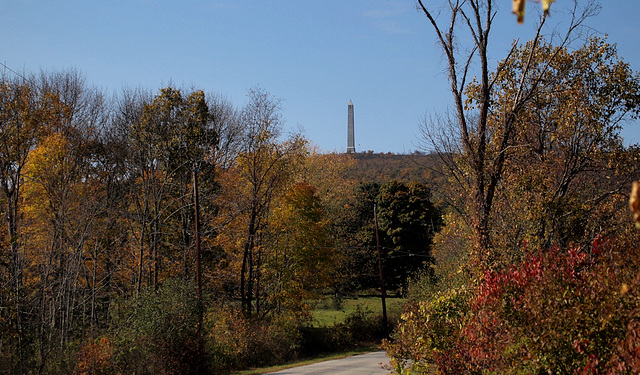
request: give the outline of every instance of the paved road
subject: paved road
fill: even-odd
[[[384,351],[376,352],[353,356],[347,358],[327,361],[310,365],[293,368],[277,372],[270,374],[289,375],[318,375],[322,374],[329,375],[387,375],[393,373],[385,369],[381,366],[389,364],[389,360]]]

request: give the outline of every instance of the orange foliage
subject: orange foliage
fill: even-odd
[[[113,344],[107,337],[103,336],[98,339],[87,341],[79,350],[77,362],[77,367],[73,374],[82,375],[94,375],[109,374],[113,373],[112,365],[111,361],[114,354]]]

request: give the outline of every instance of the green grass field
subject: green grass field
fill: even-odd
[[[380,297],[343,298],[338,305],[335,303],[332,297],[327,297],[315,302],[312,312],[314,326],[322,327],[335,325],[343,322],[347,316],[355,312],[359,309],[364,312],[370,312],[376,314],[382,314],[382,305]],[[387,316],[391,319],[399,317],[402,312],[402,307],[406,301],[406,299],[394,297],[386,297]]]
[[[344,322],[347,316],[359,310],[363,312],[370,312],[374,314],[381,314],[382,310],[381,297],[366,297],[350,298],[346,297],[340,300],[337,304],[332,297],[326,297],[322,299],[309,302],[313,307],[312,314],[313,320],[312,324],[316,327],[329,327]],[[234,375],[252,375],[268,373],[285,369],[332,359],[342,358],[358,354],[379,350],[377,346],[372,346],[341,352],[328,354],[292,362],[287,364],[263,368],[253,369],[231,373]],[[390,320],[398,319],[402,311],[403,305],[407,299],[392,297],[386,298],[387,313]]]

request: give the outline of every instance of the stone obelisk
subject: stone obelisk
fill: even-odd
[[[354,107],[352,102],[350,99],[348,106],[348,130],[347,149],[347,153],[355,153],[354,127]]]

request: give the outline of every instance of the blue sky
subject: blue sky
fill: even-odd
[[[283,100],[283,117],[289,129],[303,128],[306,136],[323,151],[342,151],[346,150],[347,104],[352,99],[355,108],[356,150],[363,151],[405,153],[418,149],[420,121],[427,116],[445,111],[451,102],[442,55],[435,42],[435,35],[422,14],[415,10],[415,0],[274,0],[252,1],[74,0],[0,0],[0,61],[16,71],[62,70],[74,68],[85,74],[88,83],[115,94],[125,87],[141,87],[155,91],[170,83],[179,87],[193,87],[225,96],[238,107],[245,105],[247,89],[258,86]],[[609,41],[618,45],[619,53],[634,71],[640,71],[640,0],[603,0],[601,15],[588,20],[588,25],[609,36]],[[525,25],[518,25],[511,13],[511,0],[499,0],[493,60],[501,58],[515,36],[525,40],[532,36],[538,4],[530,0]],[[627,125],[623,133],[627,143],[640,143],[640,123]],[[565,16],[559,9],[568,0],[557,0],[550,23],[563,23]]]

